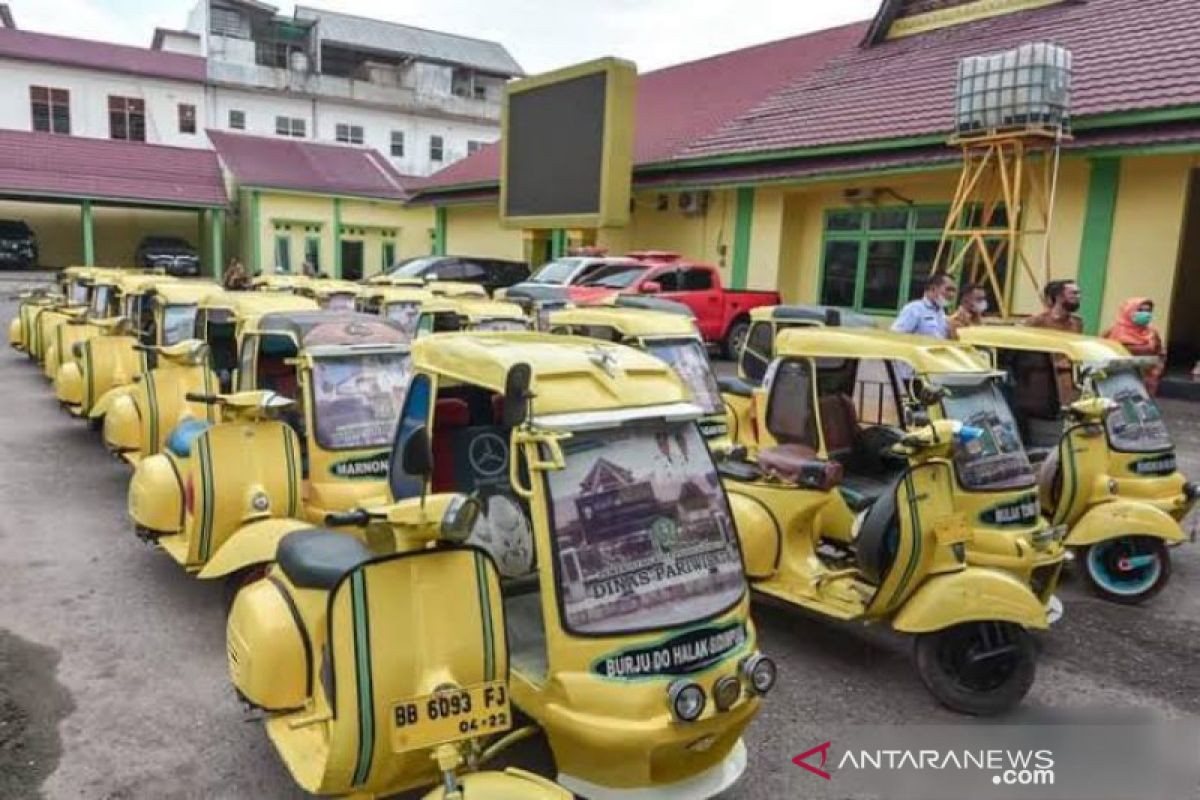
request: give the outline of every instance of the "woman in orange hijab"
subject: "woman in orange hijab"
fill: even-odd
[[[1153,318],[1154,304],[1149,298],[1130,298],[1121,305],[1116,323],[1102,335],[1123,345],[1135,356],[1156,356],[1159,360],[1158,365],[1145,372],[1144,378],[1147,389],[1152,396],[1157,394],[1166,359],[1165,349],[1161,336],[1151,324]]]

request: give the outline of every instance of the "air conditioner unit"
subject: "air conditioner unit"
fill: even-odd
[[[710,194],[707,190],[697,192],[684,192],[679,194],[678,201],[678,209],[686,216],[702,216],[706,214],[708,209]]]

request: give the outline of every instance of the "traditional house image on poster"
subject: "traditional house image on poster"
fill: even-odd
[[[744,591],[740,556],[727,502],[698,428],[693,424],[625,429],[618,433],[578,434],[565,443],[566,468],[549,476],[565,623],[571,629],[588,634],[642,629],[649,624],[679,624],[702,619],[728,608]]]

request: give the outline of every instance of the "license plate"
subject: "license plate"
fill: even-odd
[[[451,689],[399,702],[393,705],[392,748],[394,752],[401,753],[504,731],[510,728],[512,723],[507,685],[503,682],[491,682],[459,689]]]

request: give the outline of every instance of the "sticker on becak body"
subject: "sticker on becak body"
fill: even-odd
[[[653,645],[627,649],[603,656],[593,663],[592,671],[601,677],[628,680],[633,680],[686,675],[707,669],[741,648],[748,641],[744,623],[737,622],[720,626],[709,626],[680,633]]]

